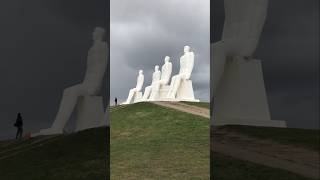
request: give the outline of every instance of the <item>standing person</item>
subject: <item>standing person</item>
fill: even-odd
[[[115,97],[115,106],[117,106],[117,97]]]
[[[18,139],[18,136],[20,140],[22,138],[23,130],[23,122],[22,117],[20,112],[19,114],[18,112],[16,121],[14,125],[16,127],[17,127],[16,139]]]

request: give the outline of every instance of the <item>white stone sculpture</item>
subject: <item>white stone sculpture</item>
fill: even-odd
[[[180,59],[180,69],[178,74],[172,77],[170,86],[169,91],[167,95],[167,99],[169,100],[176,101],[199,101],[194,98],[194,94],[192,85],[192,81],[190,79],[191,75],[194,65],[194,53],[191,51],[189,46],[185,46],[184,49],[184,54]]]
[[[139,74],[137,78],[137,82],[136,87],[130,90],[129,93],[127,100],[123,103],[121,104],[130,104],[132,101],[133,99],[133,102],[137,102],[141,101],[142,96],[142,92],[141,91],[144,81],[144,79],[143,70],[139,70]]]
[[[166,56],[164,60],[164,63],[161,69],[161,76],[160,81],[156,82],[152,89],[152,91],[149,100],[153,101],[157,100],[160,101],[165,100],[168,93],[169,89],[170,88],[168,84],[170,80],[172,71],[172,64],[170,61],[170,57],[168,56]]]
[[[142,98],[142,101],[146,101],[148,100],[152,90],[155,85],[156,84],[157,84],[161,77],[161,72],[159,71],[159,67],[157,64],[155,67],[155,70],[152,76],[152,81],[151,85],[146,87]]]
[[[102,101],[102,97],[99,96],[107,64],[107,60],[108,50],[106,42],[102,40],[104,39],[105,32],[104,28],[96,27],[93,33],[93,46],[89,50],[87,60],[87,66],[86,73],[84,79],[82,83],[68,88],[64,90],[63,95],[58,112],[57,113],[54,122],[50,128],[41,130],[40,133],[33,135],[40,135],[59,134],[63,133],[63,130],[71,115],[75,108],[77,109],[76,122],[76,131],[89,128],[96,127],[100,126],[104,120],[104,113]]]
[[[211,45],[211,58],[212,65],[211,72],[213,75],[213,86],[212,90],[213,100],[213,118],[212,125],[238,124],[245,125],[270,126],[286,127],[285,121],[272,121],[270,115],[262,72],[261,61],[253,58],[252,56],[258,44],[265,20],[267,11],[268,0],[224,0],[225,14],[225,20],[222,38],[220,41]]]

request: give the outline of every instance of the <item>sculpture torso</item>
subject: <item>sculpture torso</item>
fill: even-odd
[[[83,83],[85,87],[90,89],[90,91],[98,92],[100,90],[104,76],[107,64],[107,46],[105,42],[95,42],[91,48],[89,50],[87,60],[87,67],[85,77]]]
[[[190,78],[194,63],[194,56],[193,52],[188,52],[184,54],[180,59],[180,68],[179,75],[182,75],[185,79],[189,79]]]
[[[144,80],[144,75],[143,74],[139,74],[137,78],[137,83],[135,91],[136,89],[136,91],[140,91],[142,88]]]
[[[225,21],[223,31],[222,40],[225,44],[227,56],[251,56],[254,52],[257,46],[262,30],[266,17],[267,12],[268,0],[224,0],[225,12]]]
[[[164,81],[161,83],[165,84],[168,84],[169,81],[171,76],[172,70],[172,63],[170,62],[168,62],[163,65],[161,71],[162,69],[161,74],[161,81]]]
[[[153,73],[152,79],[152,83],[150,84],[153,84],[160,80],[161,74],[161,72],[159,71],[157,71]]]

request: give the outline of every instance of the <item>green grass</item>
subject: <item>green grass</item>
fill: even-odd
[[[14,156],[0,160],[0,180],[44,180],[42,179],[50,180],[87,180],[106,179],[108,166],[107,159],[107,153],[108,143],[107,139],[108,135],[108,129],[104,128],[93,129],[87,130],[72,134],[59,136],[45,143],[40,143],[34,148],[31,150],[29,144],[37,139],[29,140],[25,140],[5,148],[1,148],[0,152],[14,148],[13,146],[20,147],[19,150],[13,150],[0,154],[0,158],[6,155],[9,155],[14,152],[20,152]]]
[[[283,144],[293,145],[299,147],[305,148],[318,151],[320,150],[320,130],[300,129],[284,128],[262,127],[247,126],[233,125],[229,125],[227,126],[223,126],[219,128],[231,130],[242,134],[258,138],[265,139],[273,140],[274,141]]]
[[[181,102],[189,105],[200,107],[203,108],[210,109],[210,103],[208,102]]]
[[[126,179],[209,179],[210,164],[209,159],[210,159],[209,144],[210,140],[209,133],[209,120],[204,118],[165,108],[149,103],[138,103],[110,113],[111,125],[111,139],[110,143],[111,163],[111,179],[119,180]]]
[[[211,168],[213,179],[222,180],[279,180],[312,180],[307,178],[282,170],[259,165],[245,161],[235,159],[228,156],[225,156],[218,153],[213,153],[213,159]]]

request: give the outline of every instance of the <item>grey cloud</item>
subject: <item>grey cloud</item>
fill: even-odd
[[[24,132],[34,132],[42,128],[48,127],[53,120],[58,107],[63,89],[80,82],[83,78],[86,65],[86,58],[88,49],[92,43],[92,30],[97,24],[108,29],[107,17],[109,8],[100,5],[100,0],[65,1],[57,0],[34,0],[30,1],[16,0],[0,1],[0,21],[1,25],[0,34],[0,52],[1,56],[0,77],[1,84],[0,103],[0,139],[3,138],[13,137],[15,129],[12,125],[16,117],[16,113],[20,111],[25,121]],[[108,88],[106,82],[102,93],[106,100]],[[82,20],[84,16],[88,16],[87,20]],[[56,7],[51,6],[54,3]]]
[[[126,1],[120,1],[112,0],[111,5],[111,98],[116,96],[122,100],[125,99],[129,89],[134,87],[138,69],[143,69],[145,76],[145,86],[150,84],[153,70],[155,65],[162,66],[163,60],[166,55],[170,56],[173,63],[173,74],[177,74],[179,67],[179,59],[183,52],[183,45],[190,45],[196,54],[196,63],[193,78],[195,89],[204,89],[201,93],[207,95],[201,95],[203,100],[209,101],[209,5],[209,1],[203,1],[200,3],[197,1],[184,1],[180,0],[168,1],[153,1],[141,0],[133,2],[128,0]],[[207,71],[206,75],[196,76],[198,71]],[[116,71],[122,71],[123,68],[126,73],[124,76]],[[121,69],[113,70],[113,67],[121,67]],[[121,76],[121,81],[118,80]]]

